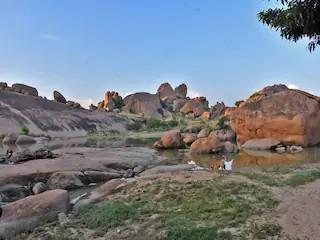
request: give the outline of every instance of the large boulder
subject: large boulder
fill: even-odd
[[[197,139],[195,142],[193,142],[190,149],[192,154],[204,154],[217,153],[223,150],[224,148],[223,144],[219,141],[217,137],[213,135],[209,135],[208,137],[202,138]]]
[[[191,145],[193,142],[197,140],[197,134],[190,133],[186,133],[183,138],[183,142],[187,145]]]
[[[123,176],[119,173],[115,172],[108,172],[96,171],[90,170],[92,171],[87,171],[83,172],[84,174],[87,178],[89,182],[94,183],[105,182],[111,179],[120,178]]]
[[[169,83],[164,83],[160,85],[157,91],[157,93],[161,100],[163,100],[167,102],[172,103],[175,98],[176,100],[176,96],[175,92],[172,87]]]
[[[210,108],[210,117],[211,119],[215,119],[216,118],[224,115],[225,111],[227,108],[224,103],[225,102],[217,102],[215,105]]]
[[[115,103],[113,99],[113,93],[109,91],[108,90],[105,94],[104,101],[104,109],[106,109],[108,111],[113,111],[115,108]]]
[[[268,150],[275,149],[280,143],[280,141],[275,139],[269,138],[265,138],[261,139],[251,139],[245,142],[242,146],[244,148],[252,150]]]
[[[6,82],[0,82],[0,90],[6,90],[8,86]]]
[[[200,117],[208,107],[208,102],[205,97],[196,97],[186,102],[182,108],[179,111],[185,115],[191,115],[194,117]]]
[[[75,189],[83,187],[89,182],[86,181],[88,181],[86,177],[82,172],[72,171],[68,171],[64,172],[57,172],[51,175],[47,182],[48,188],[51,189],[63,189],[68,190]]]
[[[176,87],[174,91],[177,98],[186,98],[187,94],[187,86],[186,84],[182,84],[180,85],[177,87]]]
[[[181,147],[182,145],[182,138],[180,132],[176,130],[172,130],[163,133],[161,139],[163,147],[163,148],[170,149],[177,149]]]
[[[186,99],[177,99],[173,101],[173,112],[180,112],[181,108],[185,105],[188,100]]]
[[[36,195],[30,196],[14,202],[7,204],[2,207],[2,214],[0,220],[0,238],[7,239],[14,239],[15,234],[22,232],[27,231],[33,230],[37,226],[45,224],[47,222],[56,220],[59,213],[67,213],[70,209],[68,192],[64,190],[52,190],[54,191],[49,191]]]
[[[167,115],[167,114],[166,110],[161,107],[159,96],[155,94],[145,93],[135,93],[124,98],[124,107],[121,109],[125,112],[128,112],[136,114],[140,114],[146,116],[157,118],[162,118],[162,117]]]
[[[36,88],[22,84],[13,84],[11,88],[12,90],[12,91],[20,93],[26,95],[34,96],[38,96],[38,92]]]
[[[59,92],[55,90],[53,93],[54,100],[60,103],[66,104],[67,102],[66,98]]]
[[[315,145],[320,143],[320,98],[305,92],[298,90],[289,89],[283,85],[276,85],[264,89],[254,94],[245,102],[237,108],[228,109],[225,114],[231,121],[231,127],[236,132],[240,145],[251,139],[264,138],[274,138],[284,143],[308,146]]]

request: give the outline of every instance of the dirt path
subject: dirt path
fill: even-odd
[[[319,180],[312,183],[299,187],[292,189],[286,189],[281,191],[276,194],[281,202],[277,210],[277,215],[279,223],[282,227],[284,232],[292,239],[311,240],[315,240],[320,239],[320,180]]]

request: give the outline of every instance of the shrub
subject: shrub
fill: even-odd
[[[21,130],[21,134],[26,135],[30,134],[29,133],[29,129],[26,127],[22,127]]]
[[[228,118],[227,118],[223,116],[219,118],[217,123],[216,125],[216,129],[225,129],[229,128],[228,120],[229,122]]]

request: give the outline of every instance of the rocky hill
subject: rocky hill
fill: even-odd
[[[0,91],[0,134],[19,133],[22,127],[28,128],[32,134],[43,134],[52,136],[69,137],[83,136],[93,132],[124,131],[126,127],[124,127],[128,120],[126,118],[114,113],[109,113],[96,111],[94,112],[80,108],[76,108],[72,106],[54,101],[47,100],[42,97],[10,91]]]

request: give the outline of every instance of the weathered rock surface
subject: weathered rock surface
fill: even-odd
[[[126,185],[126,183],[124,180],[118,179],[113,179],[109,181],[102,185],[98,188],[90,193],[87,198],[80,200],[75,206],[75,208],[88,204],[92,203],[96,203],[101,201],[107,197],[109,195],[117,191],[122,187]]]
[[[177,86],[174,91],[177,98],[186,98],[187,94],[187,85],[185,84],[180,84],[182,85]]]
[[[186,102],[184,106],[179,111],[185,115],[191,115],[194,117],[200,117],[203,113],[208,107],[208,102],[205,97],[197,97],[195,98],[190,100]]]
[[[94,133],[105,132],[110,130],[125,131],[124,125],[128,122],[128,119],[118,114],[101,112],[97,111],[91,112],[88,110],[77,108],[71,108],[64,104],[60,104],[54,101],[50,101],[39,97],[34,97],[26,95],[18,94],[14,92],[2,91],[0,95],[0,132],[3,134],[19,134],[23,126],[27,127],[31,133],[38,135],[43,134],[55,137],[72,137],[85,136],[89,133]]]
[[[19,145],[26,144],[32,144],[36,143],[36,141],[33,137],[25,135],[19,135],[15,143],[15,144]]]
[[[200,138],[208,137],[210,133],[210,130],[207,128],[202,129],[198,134],[197,137]]]
[[[27,150],[27,149],[20,152],[15,152],[9,160],[15,163],[19,163],[21,162],[28,161],[38,159],[49,159],[54,158],[57,156],[50,151],[50,150],[42,148],[39,149],[34,151]]]
[[[136,114],[143,114],[144,116],[148,116],[157,118],[161,118],[166,115],[166,110],[161,107],[159,96],[155,94],[143,93],[135,93],[124,98],[124,106],[122,109],[123,111]]]
[[[182,145],[182,138],[180,132],[176,130],[172,130],[170,131],[164,132],[161,138],[162,144],[164,148],[169,149],[177,149],[181,147]]]
[[[235,132],[231,129],[218,129],[220,130],[216,130],[210,134],[216,135],[220,142],[221,141],[223,142],[228,141],[233,142],[235,139]]]
[[[225,102],[217,102],[215,105],[210,108],[210,119],[214,119],[218,117],[223,116],[227,108],[224,103]]]
[[[216,136],[212,135],[208,136],[210,137],[201,138],[197,139],[191,146],[190,151],[192,154],[203,154],[216,153],[222,151],[224,147],[222,143],[220,142]]]
[[[45,183],[41,182],[37,182],[32,188],[32,192],[36,195],[37,194],[39,194],[46,191],[48,189]]]
[[[114,172],[110,172],[92,171],[84,171],[83,173],[91,183],[105,182],[111,179],[120,178],[123,176],[122,174]]]
[[[26,95],[34,96],[38,96],[38,92],[36,88],[28,86],[24,84],[13,84],[12,87],[11,87],[14,92],[20,93]]]
[[[33,182],[35,178],[39,181],[46,182],[51,175],[56,172],[69,171],[85,171],[90,170],[110,172],[110,169],[123,171],[122,170],[132,169],[139,165],[146,166],[156,164],[160,159],[156,151],[148,148],[127,147],[129,148],[121,147],[123,148],[92,149],[86,148],[79,148],[67,149],[68,153],[60,153],[66,151],[62,149],[62,150],[56,152],[60,155],[53,159],[45,159],[33,160],[13,165],[0,165],[0,186],[5,184],[14,183],[22,185],[26,185],[30,182]]]
[[[225,115],[231,119],[231,126],[236,133],[238,138],[238,142],[243,143],[250,139],[263,138],[272,138],[277,139],[283,143],[294,144],[305,146],[317,145],[320,141],[320,98],[299,90],[288,89],[285,85],[274,85],[276,86],[267,87],[251,96],[247,101],[237,108],[228,109]]]
[[[251,139],[245,142],[246,143],[241,146],[244,148],[254,150],[268,150],[275,149],[280,143],[280,141],[275,139],[268,138],[264,138],[262,139]]]
[[[172,87],[169,83],[164,83],[160,85],[157,91],[157,93],[159,96],[161,100],[164,100],[164,98],[166,102],[173,102],[174,99],[176,99],[176,95],[175,92]]]
[[[47,182],[48,188],[51,189],[63,189],[68,190],[80,188],[85,186],[88,182],[87,178],[86,177],[82,172],[72,171],[66,171],[64,172],[57,172],[51,175]]]
[[[54,100],[60,103],[66,104],[67,102],[66,98],[59,92],[55,90],[53,93]]]
[[[186,134],[185,134],[183,138],[183,142],[187,145],[191,145],[193,142],[197,140],[197,134],[188,133]]]
[[[238,147],[236,145],[229,141],[223,143],[225,151],[228,153],[237,153],[238,151]]]
[[[0,237],[6,239],[14,239],[14,234],[25,231],[29,231],[33,229],[38,226],[50,221],[56,220],[59,213],[65,213],[70,209],[69,202],[69,196],[67,191],[61,190],[52,190],[54,191],[49,191],[36,195],[30,196],[20,200],[10,203],[6,205],[2,208],[2,214],[0,220]]]

